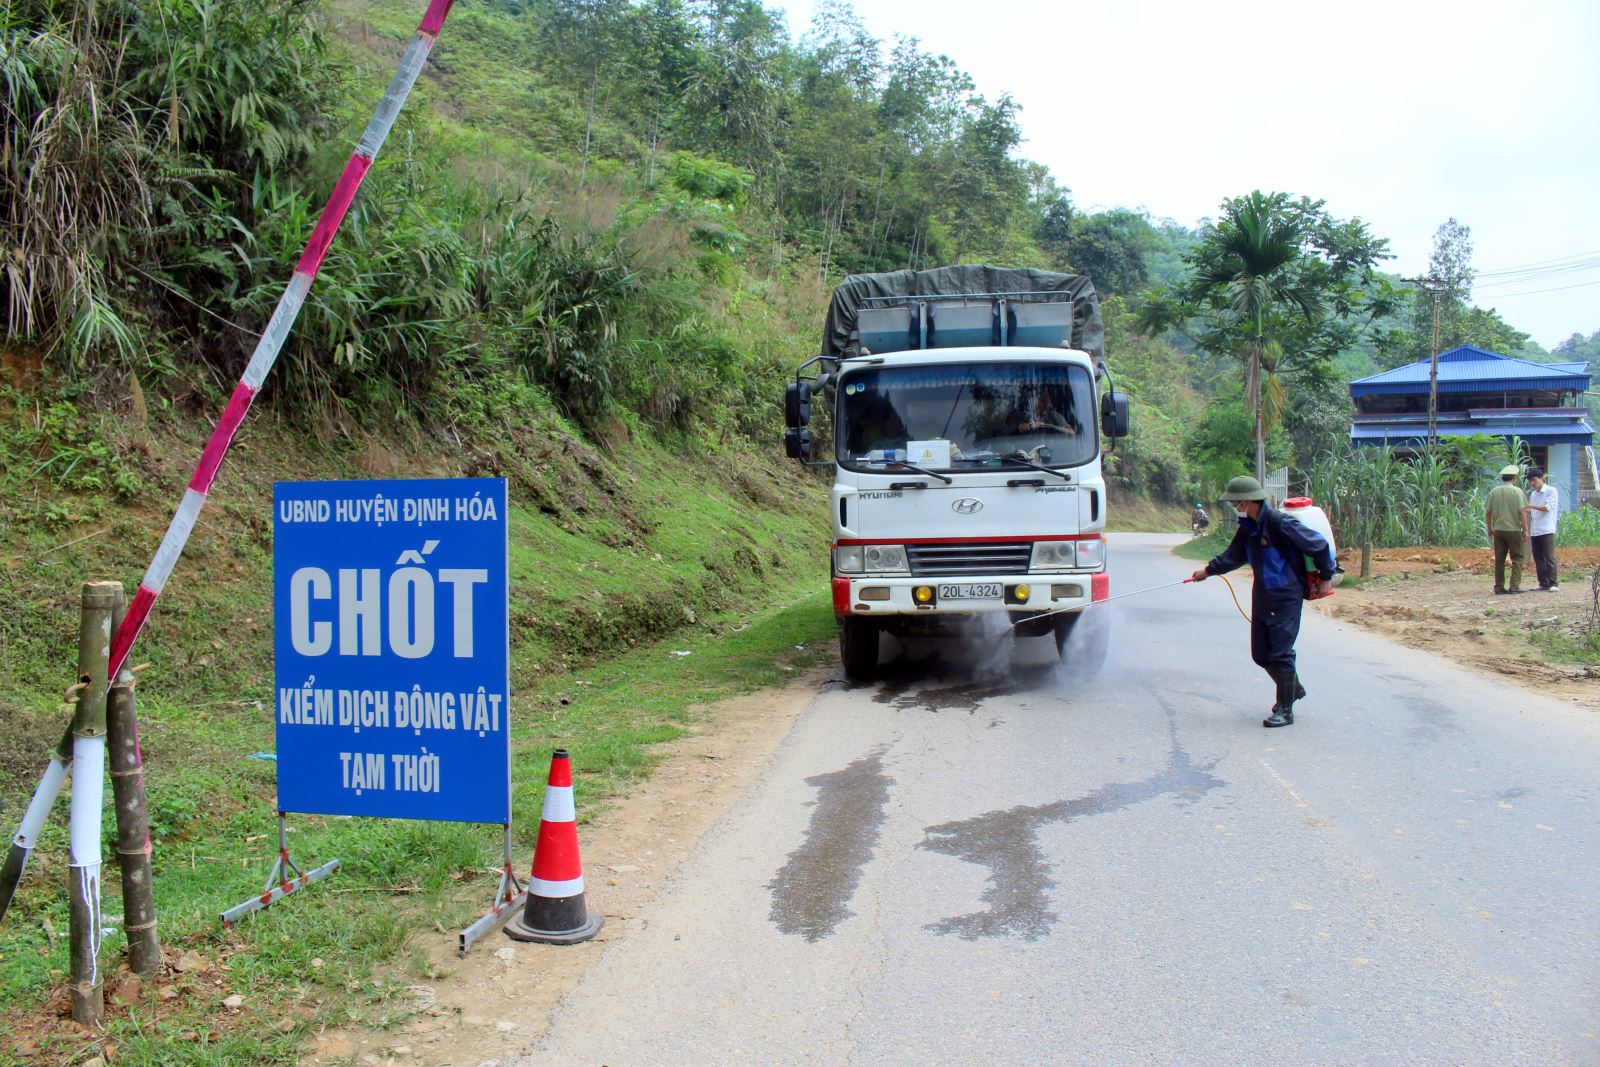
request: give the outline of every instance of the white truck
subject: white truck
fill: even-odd
[[[791,458],[832,469],[832,599],[846,676],[869,679],[877,670],[881,635],[914,636],[1009,631],[1018,636],[1054,635],[1061,656],[1079,655],[1092,670],[1105,653],[1104,641],[1068,641],[1085,608],[1110,595],[1104,532],[1107,506],[1101,453],[1128,429],[1128,399],[1111,388],[1096,294],[1088,278],[1047,272],[965,266],[850,276],[835,289],[821,354],[800,367],[786,391],[786,451]],[[831,460],[813,460],[812,398],[826,405],[834,455]]]

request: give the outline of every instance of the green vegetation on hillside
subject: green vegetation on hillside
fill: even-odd
[[[843,273],[977,261],[1084,272],[1135,316],[1111,362],[1137,349],[1125,378],[1147,437],[1118,464],[1122,487],[1169,502],[1214,491],[1222,472],[1253,465],[1239,432],[1262,426],[1267,463],[1304,466],[1342,438],[1349,412],[1346,378],[1416,356],[1433,298],[1378,270],[1386,240],[1307,197],[1251,193],[1284,228],[1279,298],[1244,315],[1227,278],[1273,279],[1223,265],[1243,194],[1198,230],[1123,208],[1085,214],[1073,204],[1065,176],[1019,156],[1025,117],[1015,100],[982,97],[954,58],[926,53],[914,37],[873,38],[846,2],[825,3],[797,42],[758,0],[460,0],[412,100],[345,225],[269,386],[269,399],[324,433],[392,423],[477,437],[485,408],[553,408],[596,435],[627,412],[668,433],[772,440],[778,380],[814,348],[826,289]],[[91,384],[101,404],[127,397],[211,411],[278,296],[319,206],[419,17],[412,0],[112,0],[18,0],[0,13],[0,58],[9,113],[0,179],[0,212],[11,266],[1,275],[9,344],[44,354],[52,371]],[[1492,311],[1469,306],[1471,231],[1451,219],[1438,234],[1432,272],[1452,286],[1441,337],[1549,359]],[[1173,397],[1199,400],[1203,417]]]
[[[649,764],[650,744],[685,727],[692,702],[773,679],[828,634],[820,485],[775,460],[781,381],[816,348],[827,291],[844,273],[980,261],[1087,273],[1101,292],[1114,380],[1134,398],[1133,432],[1106,464],[1114,498],[1150,524],[1182,526],[1181,510],[1255,462],[1251,431],[1260,426],[1265,461],[1306,469],[1345,443],[1348,378],[1413,357],[1433,300],[1378,270],[1385,241],[1306,196],[1242,190],[1198,228],[1125,208],[1082,212],[1062,175],[1020,156],[1025,116],[1012,98],[985,99],[954,58],[927,53],[913,36],[875,40],[845,2],[826,3],[798,42],[761,0],[458,0],[414,96],[364,185],[140,647],[163,922],[168,941],[212,957],[215,978],[251,997],[248,1014],[215,1018],[212,980],[185,980],[175,1007],[118,1016],[119,1062],[295,1060],[299,1037],[357,999],[384,1001],[374,968],[402,950],[410,899],[459,921],[482,895],[494,834],[433,826],[308,819],[297,850],[303,859],[339,852],[361,894],[314,896],[223,936],[209,913],[252,889],[264,863],[272,765],[248,757],[270,746],[269,495],[272,478],[413,474],[506,475],[512,483],[518,789],[536,784],[550,743],[568,741],[589,795],[620,788]],[[13,823],[56,734],[77,583],[88,576],[137,581],[220,405],[277,301],[325,198],[417,22],[421,0],[9,0],[0,14],[0,276],[0,603],[0,822]],[[63,967],[39,920],[61,920],[57,824],[0,939],[0,1030],[27,1015]],[[1551,359],[1510,325],[1459,298],[1445,336]],[[1238,261],[1239,222],[1250,213],[1284,225],[1269,270]],[[1471,272],[1468,235],[1451,221],[1436,251],[1439,271]],[[258,1024],[291,1000],[327,1003],[272,1033]],[[310,936],[338,943],[308,979]],[[1589,358],[1599,334],[1558,347],[1560,358]]]

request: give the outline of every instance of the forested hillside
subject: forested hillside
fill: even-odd
[[[1232,208],[1195,228],[1128,209],[1079,212],[1063,174],[1023,157],[1026,118],[1014,100],[980,95],[956,58],[930,54],[911,36],[876,40],[845,3],[827,3],[798,41],[760,0],[460,0],[410,106],[342,231],[271,382],[267,399],[311,431],[339,436],[408,428],[480,435],[521,411],[551,409],[593,438],[631,423],[668,435],[773,441],[778,380],[814,348],[826,291],[843,273],[977,261],[1085,272],[1108,297],[1113,363],[1135,400],[1135,436],[1113,470],[1121,488],[1172,501],[1209,491],[1227,471],[1250,463],[1258,400],[1265,459],[1305,465],[1342,438],[1348,377],[1427,354],[1432,300],[1384,273],[1385,238],[1299,194],[1266,196],[1262,219],[1294,230],[1284,267],[1301,293],[1245,324],[1217,272]],[[412,0],[14,0],[0,15],[6,113],[0,191],[8,359],[48,367],[53,387],[99,407],[209,413],[225,394],[285,284],[293,259],[420,11]],[[1550,359],[1496,313],[1451,296],[1443,339]],[[1470,232],[1452,219],[1439,235],[1438,267],[1470,282]]]
[[[826,3],[798,38],[763,0],[457,0],[415,91],[356,198],[140,643],[139,745],[146,760],[162,938],[182,953],[169,984],[113,995],[111,1043],[65,1025],[49,999],[68,975],[65,820],[50,822],[0,937],[0,1045],[41,1062],[206,1062],[302,1062],[311,1036],[347,1020],[413,1014],[400,984],[438,977],[418,954],[399,972],[411,932],[480,915],[502,864],[499,827],[296,817],[300,860],[343,855],[342,885],[218,934],[217,907],[258,894],[274,836],[271,496],[275,479],[493,475],[509,479],[514,792],[536,797],[551,747],[573,749],[583,805],[628,790],[715,699],[789,678],[832,645],[822,484],[780,458],[782,382],[818,348],[829,291],[846,273],[974,262],[1084,273],[1099,289],[1115,386],[1133,397],[1132,431],[1106,463],[1119,514],[1166,517],[1257,463],[1342,472],[1351,378],[1427,354],[1434,300],[1391,273],[1386,237],[1318,200],[1318,190],[1232,190],[1213,220],[1169,220],[1133,208],[1081,211],[1070,194],[1075,176],[1026,159],[1027,117],[1014,99],[981,95],[956,56],[933,55],[911,36],[877,40],[844,3]],[[84,579],[138,580],[338,177],[418,24],[425,0],[5,0],[0,12],[0,779],[0,825],[14,826],[62,725]],[[1596,357],[1600,331],[1545,353],[1492,309],[1472,306],[1470,230],[1452,219],[1440,227],[1430,273],[1446,290],[1441,337],[1538,359]],[[1409,502],[1374,475],[1365,496],[1404,512]],[[519,816],[517,848],[526,852],[540,820]],[[1111,97],[1085,113],[1115,123]]]

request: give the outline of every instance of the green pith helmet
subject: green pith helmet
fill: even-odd
[[[1521,473],[1520,466],[1514,465],[1508,465],[1502,469],[1500,473],[1502,478],[1513,478],[1518,477]]]
[[[1232,479],[1219,499],[1225,502],[1267,501],[1268,497],[1267,493],[1256,479],[1245,474]]]

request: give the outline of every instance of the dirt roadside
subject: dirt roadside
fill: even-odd
[[[729,807],[761,769],[830,673],[816,668],[784,688],[746,695],[710,706],[689,735],[663,746],[665,757],[645,784],[610,804],[604,813],[581,831],[587,905],[607,917],[605,927],[591,943],[562,947],[514,943],[498,932],[479,941],[464,960],[455,950],[455,931],[419,935],[415,948],[426,957],[433,980],[412,984],[398,1010],[416,1013],[408,1022],[389,1030],[330,1029],[320,1034],[302,1062],[308,1065],[347,1063],[401,1067],[470,1067],[511,1062],[543,1034],[552,1010],[612,941],[626,937],[640,909],[662,889],[687,851]]]
[[[1592,574],[1600,564],[1600,549],[1561,550],[1560,559],[1564,583],[1557,592],[1539,592],[1528,567],[1522,596],[1493,595],[1492,557],[1488,549],[1418,549],[1380,550],[1373,555],[1373,579],[1358,588],[1342,588],[1332,597],[1312,604],[1314,610],[1551,697],[1600,712],[1600,666],[1554,660],[1543,653],[1530,635],[1540,632],[1572,634],[1588,625],[1594,605],[1589,581],[1573,580],[1580,574]],[[1352,575],[1359,570],[1359,557],[1352,553],[1342,556],[1342,564]]]

